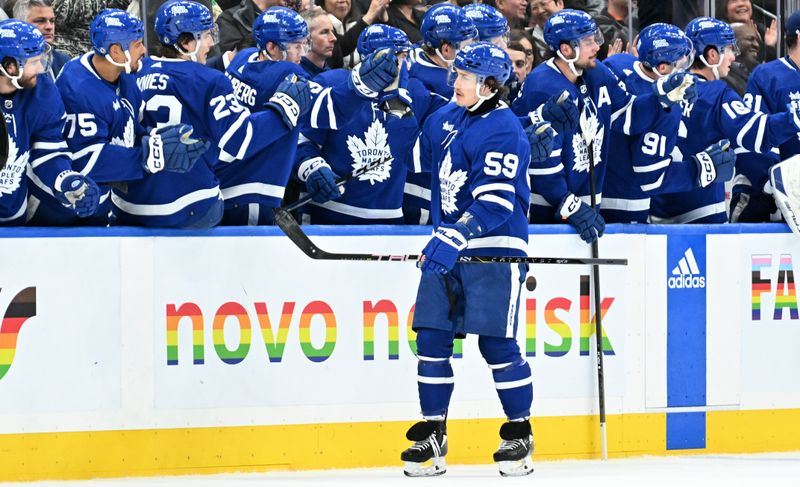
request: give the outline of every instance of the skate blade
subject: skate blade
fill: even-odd
[[[444,457],[438,457],[431,460],[430,465],[426,465],[425,463],[405,462],[404,470],[404,474],[409,477],[426,477],[443,475],[446,471],[446,465]]]
[[[526,459],[514,461],[506,461],[498,462],[499,470],[500,475],[506,477],[521,476],[530,475],[533,471],[533,464],[531,456],[527,456]]]

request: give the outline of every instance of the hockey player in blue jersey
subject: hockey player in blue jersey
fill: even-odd
[[[432,210],[435,233],[423,250],[419,263],[422,273],[417,295],[413,327],[417,333],[418,389],[423,421],[414,424],[405,436],[415,444],[401,454],[407,476],[443,475],[448,447],[446,419],[454,382],[451,360],[455,336],[476,333],[480,350],[492,373],[499,398],[508,421],[500,427],[501,446],[493,455],[502,475],[525,475],[532,472],[533,438],[529,419],[532,400],[531,368],[521,354],[515,338],[517,323],[520,288],[527,270],[524,264],[495,264],[477,265],[457,262],[459,256],[490,255],[527,256],[529,190],[527,172],[533,146],[536,157],[547,157],[552,149],[553,134],[550,128],[538,133],[539,126],[531,126],[530,141],[516,117],[502,100],[503,85],[511,73],[511,61],[506,52],[491,43],[477,42],[461,50],[455,58],[455,100],[429,117],[422,132],[426,140],[419,149],[424,162],[432,171]]]
[[[64,107],[60,96],[51,78],[45,72],[42,57],[45,53],[46,46],[45,39],[35,26],[18,20],[7,20],[0,23],[0,97],[2,101],[0,108],[4,117],[8,134],[8,159],[0,171],[0,226],[21,225],[25,223],[28,206],[28,187],[26,176],[44,191],[55,196],[65,206],[82,216],[91,214],[96,210],[99,199],[99,188],[90,178],[72,170],[68,147],[62,136],[64,124]]]
[[[322,224],[394,224],[403,222],[403,193],[413,145],[426,116],[445,103],[444,99],[434,96],[418,80],[408,79],[405,58],[411,45],[403,32],[393,27],[376,25],[364,30],[359,39],[359,52],[366,60],[351,72],[344,70],[328,70],[313,79],[325,88],[315,102],[308,125],[301,126],[302,135],[297,157],[297,176],[314,199],[305,209],[304,221]],[[349,79],[362,98],[353,102],[348,117],[323,130],[317,120],[329,111],[318,108],[330,98],[325,92]],[[382,160],[386,162],[348,182],[344,194],[340,195],[334,183],[336,176],[350,173]]]
[[[627,136],[616,131],[612,132],[601,214],[607,223],[647,223],[649,215],[651,194],[655,194],[689,190],[700,187],[710,176],[702,171],[709,160],[714,166],[714,175],[722,179],[729,179],[732,175],[735,158],[732,148],[724,149],[715,143],[701,154],[690,154],[690,160],[685,161],[679,159],[673,163],[673,152],[677,141],[682,112],[676,105],[666,116],[660,117],[647,132],[633,136]],[[639,95],[651,92],[654,83],[671,73],[684,71],[692,65],[694,58],[692,43],[677,26],[666,24],[652,24],[641,31],[637,41],[639,60],[634,64],[632,73],[623,81],[630,94]]]
[[[156,15],[155,30],[161,43],[161,54],[139,72],[137,81],[144,101],[143,121],[146,125],[159,127],[167,124],[186,123],[194,127],[194,136],[211,142],[212,146],[188,173],[177,175],[162,173],[129,183],[126,192],[113,190],[112,199],[119,222],[151,226],[166,226],[188,228],[206,228],[217,224],[222,219],[224,206],[218,180],[214,172],[216,164],[242,164],[243,171],[248,161],[269,157],[272,144],[291,133],[308,105],[309,98],[307,83],[303,80],[285,80],[268,103],[269,110],[253,114],[235,98],[230,79],[220,72],[204,66],[208,51],[214,45],[213,22],[210,11],[199,3],[184,0],[162,4]],[[266,183],[255,190],[274,191],[275,198],[281,198],[283,188],[265,188]],[[252,192],[253,186],[243,185],[235,191]]]
[[[770,114],[788,111],[790,106],[793,110],[800,110],[800,47],[797,40],[800,35],[800,12],[795,12],[787,19],[784,37],[787,48],[787,55],[779,59],[757,66],[750,75],[743,99],[752,110]],[[797,137],[792,137],[768,154],[763,154],[741,151],[737,158],[737,174],[733,182],[730,215],[731,222],[765,222],[780,219],[769,182],[769,167],[781,160],[785,160],[800,153],[800,131]]]
[[[602,63],[597,62],[596,55],[603,41],[601,32],[588,14],[565,8],[549,18],[544,28],[545,40],[557,56],[536,68],[529,74],[512,108],[520,117],[530,114],[549,97],[567,90],[577,103],[580,112],[581,130],[559,132],[552,156],[544,161],[531,163],[531,222],[538,223],[568,221],[586,243],[590,243],[602,235],[605,224],[597,209],[589,207],[590,193],[589,165],[594,164],[597,203],[601,202],[604,177],[608,151],[608,130],[616,130],[628,135],[634,135],[647,131],[659,117],[668,116],[667,109],[680,99],[691,94],[691,81],[685,73],[674,73],[653,84],[653,92],[638,96],[632,96],[621,88],[617,79]]]
[[[65,65],[56,83],[66,107],[67,121],[64,134],[72,154],[74,169],[90,177],[101,186],[100,206],[95,214],[87,218],[78,219],[63,210],[56,200],[38,193],[39,203],[29,223],[36,225],[67,225],[84,224],[105,226],[109,224],[110,200],[110,184],[140,179],[147,173],[155,173],[160,171],[187,172],[208,147],[207,143],[191,139],[191,127],[182,124],[153,130],[150,134],[138,123],[138,115],[142,102],[133,72],[138,69],[140,59],[145,55],[143,23],[137,18],[119,9],[106,9],[97,15],[90,26],[90,35],[93,51],[72,60]]]
[[[503,49],[507,48],[509,40],[509,33],[508,22],[501,12],[490,5],[475,3],[464,5],[463,10],[466,16],[472,20],[478,31],[478,40],[492,43]]]
[[[696,102],[683,105],[683,114],[673,164],[691,154],[702,154],[707,147],[727,138],[738,152],[742,149],[762,154],[794,137],[800,129],[800,121],[794,113],[786,112],[770,115],[754,111],[745,104],[735,91],[719,79],[726,76],[736,55],[735,35],[732,28],[726,23],[712,18],[702,17],[690,21],[686,29],[686,34],[692,42],[697,54],[691,72],[698,77]],[[655,223],[723,223],[727,221],[725,198],[724,177],[715,176],[714,155],[706,151],[706,155],[699,157],[701,164],[700,176],[704,187],[688,191],[656,195],[651,198],[650,222]]]
[[[621,81],[625,80],[629,76],[633,73],[633,66],[637,60],[637,57],[632,54],[625,52],[620,52],[622,53],[615,54],[608,57],[601,62]]]

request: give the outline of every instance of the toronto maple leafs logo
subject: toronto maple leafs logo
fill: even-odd
[[[124,129],[122,138],[116,137],[112,137],[110,144],[128,148],[134,147],[135,132],[132,118],[128,118],[127,122]]]
[[[601,126],[595,105],[591,99],[587,98],[580,116],[579,123],[579,130],[573,136],[572,140],[573,162],[573,170],[577,172],[588,172],[589,168],[590,160],[586,139],[592,141],[593,159],[595,166],[601,162],[601,154],[605,128]]]
[[[386,158],[392,158],[391,151],[388,142],[388,135],[382,123],[378,120],[374,120],[365,132],[364,140],[354,135],[347,136],[347,146],[353,161],[352,167],[355,172],[365,166],[373,162]],[[376,168],[358,176],[358,181],[368,181],[372,184],[384,182],[390,177],[391,167],[391,160],[377,166]]]
[[[18,154],[19,150],[13,138],[8,136],[8,157],[6,166],[0,172],[0,195],[12,193],[19,188],[22,178],[26,173],[26,169],[29,161],[30,151],[25,151],[22,155]]]
[[[461,170],[452,171],[452,161],[449,148],[440,167],[439,171],[441,202],[441,207],[445,214],[451,214],[458,211],[457,202],[457,197],[458,193],[467,180],[467,174],[465,170]]]

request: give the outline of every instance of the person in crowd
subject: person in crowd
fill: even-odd
[[[390,0],[372,0],[366,13],[362,15],[357,5],[348,0],[316,0],[316,4],[321,7],[327,12],[336,33],[338,49],[334,53],[328,65],[333,68],[352,68],[361,61],[356,50],[358,38],[366,27],[375,23],[383,23],[389,20],[386,11]]]
[[[509,41],[512,43],[518,43],[523,49],[525,53],[527,66],[526,67],[528,72],[543,62],[543,58],[541,58],[538,49],[536,49],[534,41],[530,33],[522,29],[512,29],[509,33]]]
[[[252,31],[253,25],[256,19],[261,13],[274,6],[285,6],[285,0],[243,0],[236,6],[226,10],[215,20],[219,30],[219,39],[218,48],[223,53],[230,51],[240,44],[243,39],[252,39]]]
[[[58,27],[58,33],[51,46],[65,53],[71,58],[84,54],[92,49],[89,39],[89,26],[98,13],[107,8],[126,9],[131,0],[53,0],[53,7]]]
[[[49,58],[44,61],[47,68],[47,72],[53,80],[57,77],[64,65],[70,60],[70,56],[63,52],[52,47],[54,41],[56,36],[55,15],[51,0],[17,0],[14,5],[14,17],[29,23],[37,27],[43,35],[49,48],[45,55]]]
[[[524,48],[520,42],[511,42],[506,50],[512,64],[514,82],[509,83],[509,90],[508,99],[511,104],[515,100],[525,79],[530,72]]]
[[[494,6],[505,16],[508,21],[509,26],[513,28],[521,28],[525,27],[525,22],[527,18],[527,2],[524,0],[496,0]]]
[[[540,59],[550,59],[554,54],[549,48],[544,39],[544,28],[545,24],[550,17],[557,12],[565,9],[563,0],[531,0],[530,5],[531,15],[530,19],[531,25],[530,33],[533,39],[535,47]]]
[[[420,8],[423,0],[392,0],[387,7],[387,11],[388,19],[386,24],[401,29],[407,36],[412,43],[416,44],[422,40],[422,35],[420,31],[421,24],[424,14],[424,10]]]
[[[312,78],[324,71],[330,68],[327,61],[332,57],[337,39],[335,33],[332,22],[324,10],[316,6],[300,14],[308,25],[310,44],[310,48],[307,54],[301,58],[300,66],[307,72],[309,77]]]
[[[754,20],[753,8],[751,0],[717,0],[717,17],[731,24],[738,23],[743,23],[749,25],[755,32],[758,38],[759,45],[758,62],[775,60],[777,56],[777,21],[773,18],[768,24],[760,20]]]
[[[607,5],[595,19],[596,22],[606,41],[598,53],[598,58],[602,60],[606,58],[609,54],[609,46],[619,40],[621,50],[624,51],[628,49],[629,42],[628,21],[628,0],[608,0]],[[638,20],[634,18],[633,23],[634,30],[631,39],[637,33]]]
[[[760,62],[758,59],[760,42],[757,33],[749,24],[741,23],[734,23],[730,25],[733,29],[740,52],[736,59],[731,65],[729,73],[723,80],[743,98],[750,74]]]

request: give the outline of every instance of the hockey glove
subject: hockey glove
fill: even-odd
[[[99,204],[100,192],[99,187],[92,179],[73,171],[64,171],[57,176],[55,183],[55,196],[64,206],[72,208],[80,217],[87,217],[95,213]]]
[[[526,128],[525,130],[530,146],[531,162],[540,162],[545,160],[551,155],[555,133],[548,122],[540,122]]]
[[[708,147],[703,151],[691,156],[698,168],[698,182],[701,187],[705,187],[714,182],[725,182],[729,180],[733,177],[736,158],[735,152],[730,149],[730,142],[726,139],[724,139]]]
[[[678,102],[684,102],[688,104],[692,104],[696,101],[697,95],[694,75],[682,72],[676,72],[659,79],[652,85],[660,103],[665,108],[669,108],[674,104]]]
[[[554,130],[558,133],[562,133],[566,131],[574,131],[577,129],[579,120],[579,112],[574,100],[569,96],[569,92],[565,90],[557,97],[555,96],[549,98],[545,103],[541,105],[535,110],[529,113],[529,116],[534,125],[543,121],[549,122]]]
[[[334,173],[322,157],[318,157],[302,162],[298,172],[298,178],[302,181],[306,183],[306,189],[311,196],[313,201],[317,203],[323,203],[338,198],[344,192],[344,188],[337,186]]]
[[[294,75],[287,75],[287,77],[281,82],[272,96],[266,105],[279,113],[285,123],[290,129],[294,129],[297,125],[299,118],[309,111],[312,104],[312,99],[308,80]]]
[[[460,223],[454,224],[441,224],[422,252],[419,266],[424,273],[432,273],[445,274],[452,270],[457,260],[461,251],[467,247],[467,235],[469,235],[469,231],[466,226]]]
[[[397,117],[402,118],[413,116],[412,105],[413,101],[407,90],[408,78],[408,72],[407,63],[404,61],[395,80],[388,86],[384,90],[379,99],[379,105],[384,112]]]
[[[210,145],[207,141],[191,139],[193,128],[186,124],[176,124],[178,125],[167,126],[151,130],[150,135],[144,136],[142,140],[143,148],[143,167],[150,173],[156,173],[162,170],[180,173],[185,173],[191,170],[196,162],[208,149]]]
[[[572,194],[568,194],[562,201],[559,207],[557,215],[566,220],[575,228],[582,239],[587,243],[591,243],[604,234],[605,222],[599,212]]]
[[[372,99],[376,99],[379,93],[390,85],[398,75],[399,70],[398,65],[397,58],[389,48],[385,48],[371,54],[363,61],[351,71],[351,76],[348,78],[350,86],[355,92],[365,98]]]

